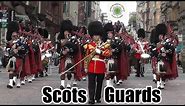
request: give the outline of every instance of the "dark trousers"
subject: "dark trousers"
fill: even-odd
[[[140,68],[141,69],[140,59],[137,59],[137,61],[136,66],[137,64],[136,69],[136,75],[140,76],[141,72]]]
[[[88,73],[88,84],[89,96],[89,100],[93,100],[92,101],[96,100],[100,100],[101,99],[101,95],[103,80],[105,75],[104,74],[100,74]]]
[[[137,64],[136,62],[137,66],[136,73],[137,76],[144,75],[144,66],[140,64],[142,64],[140,59],[137,59]]]

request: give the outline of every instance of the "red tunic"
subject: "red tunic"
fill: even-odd
[[[176,54],[174,51],[173,58],[172,56],[173,60],[172,63],[167,62],[169,61],[164,61],[163,59],[163,61],[167,68],[167,71],[164,76],[165,79],[176,79],[174,78],[178,77],[178,73],[176,59]],[[152,67],[155,74],[157,71],[157,58],[156,57],[152,57]],[[159,47],[158,48],[157,47],[158,53],[161,47]]]
[[[53,46],[51,42],[52,41],[44,41],[41,47],[41,51],[44,52],[52,48]]]
[[[91,59],[93,60],[90,60],[88,67],[88,72],[91,73],[100,74],[104,74],[106,71],[106,65],[105,60],[104,62],[105,57],[109,57],[111,55],[111,51],[107,48],[101,48],[102,52],[102,54],[97,54]],[[96,43],[92,41],[93,42],[91,42],[85,46],[83,47],[86,49],[89,54],[93,52],[93,49],[95,49],[97,45]]]
[[[143,45],[143,49],[146,53],[148,50],[148,48],[149,46],[147,41],[144,41],[140,43]],[[141,47],[139,43],[140,42],[136,42],[134,45],[133,49],[137,51],[140,50],[138,51],[142,51]],[[141,54],[143,53],[137,53],[139,52],[135,53],[135,55],[134,55],[136,59],[141,59]]]

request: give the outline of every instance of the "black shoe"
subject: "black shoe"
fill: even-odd
[[[95,104],[95,101],[93,100],[89,100],[89,104]]]
[[[39,77],[45,77],[43,75],[39,75]]]
[[[12,89],[14,87],[10,85],[7,85],[7,89],[8,88]]]
[[[45,75],[46,76],[48,76],[47,72]]]
[[[71,87],[66,87],[67,89],[71,89]]]
[[[39,77],[44,77],[44,73],[42,72],[41,71]]]
[[[35,74],[35,78],[38,78],[38,74]]]
[[[156,83],[157,83],[157,80],[153,79],[153,82]]]
[[[140,77],[140,75],[135,75],[136,77]]]
[[[16,83],[17,82],[13,81],[13,85],[16,85]]]
[[[117,83],[114,79],[113,82],[115,85]]]
[[[96,100],[96,103],[101,103],[101,100]]]
[[[64,86],[60,85],[60,89],[62,90],[65,89]]]
[[[142,75],[141,73],[141,77],[144,77],[143,73]]]
[[[17,88],[20,88],[20,86],[17,86]]]
[[[86,78],[81,79],[84,81],[86,81]]]
[[[165,88],[158,87],[158,89],[163,89]]]
[[[21,83],[21,85],[25,85],[25,83]]]

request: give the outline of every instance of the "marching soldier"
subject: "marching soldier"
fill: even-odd
[[[145,38],[145,33],[144,29],[139,29],[138,32],[138,39],[134,46],[134,50],[136,51],[135,56],[135,57],[137,60],[136,65],[137,65],[136,69],[137,67],[136,72],[136,77],[140,77],[140,76],[144,77],[144,63],[142,62],[145,62],[141,60],[145,58],[142,57],[142,54],[146,53],[148,49],[149,45]]]
[[[157,83],[155,82],[157,82],[156,78],[155,69],[154,71],[155,67],[154,69],[155,66],[154,65],[156,61],[157,53],[155,41],[155,36],[156,32],[155,28],[151,31],[150,42],[150,47],[149,45],[150,50],[151,62],[152,68],[153,78],[153,82]],[[154,62],[154,63],[153,64],[153,62]]]
[[[84,58],[87,52],[84,50],[83,45],[84,45],[89,42],[90,42],[90,37],[88,37],[87,32],[87,28],[85,26],[81,26],[79,30],[78,35],[79,35],[81,39],[80,42],[81,40],[80,44],[81,42],[82,57],[83,58]],[[82,64],[82,80],[85,81],[86,80],[87,72],[86,74],[87,70],[87,64],[88,62],[87,61],[83,61]]]
[[[104,25],[105,36],[104,38],[103,36],[104,40],[109,40],[110,42],[112,54],[110,57],[106,58],[107,62],[107,73],[105,79],[106,77],[106,85],[108,86],[112,86],[111,78],[112,80],[113,78],[115,83],[116,83],[118,78],[117,79],[118,69],[119,71],[118,64],[121,64],[119,63],[118,63],[118,59],[120,58],[122,47],[122,41],[121,37],[117,36],[115,36],[114,29],[112,23],[108,23]]]
[[[129,54],[131,46],[129,45],[133,44],[133,40],[132,38],[127,32],[124,27],[124,25],[122,25],[118,31],[120,32],[117,32],[117,36],[120,36],[123,41],[122,45],[122,49],[120,54],[121,54],[119,59],[118,57],[118,63],[119,63],[118,65],[119,71],[117,75],[117,79],[118,77],[117,81],[119,81],[115,84],[119,85],[122,84],[123,80],[127,80],[127,78],[130,74],[131,68],[130,69],[129,58]]]
[[[23,65],[23,56],[25,53],[25,49],[23,45],[23,43],[19,37],[18,30],[19,32],[19,26],[17,22],[10,22],[8,26],[7,36],[6,38],[8,42],[7,45],[8,48],[10,48],[9,50],[9,54],[10,58],[8,63],[6,67],[8,72],[9,72],[9,85],[8,83],[7,88],[13,88],[14,83],[16,82],[17,84],[17,88],[20,88],[20,75],[22,71]]]
[[[111,52],[109,48],[110,44],[103,43],[101,37],[103,33],[103,28],[102,23],[98,21],[93,21],[95,22],[91,22],[88,27],[88,31],[91,37],[92,37],[92,41],[89,43],[85,45],[84,44],[84,49],[86,49],[86,53],[87,51],[89,56],[88,73],[88,81],[89,99],[89,104],[94,104],[96,99],[97,104],[101,102],[101,96],[103,80],[106,72],[106,68],[105,57],[109,57],[111,54]]]
[[[49,35],[47,30],[46,29],[42,29],[43,33],[42,35],[43,39],[43,41],[41,45],[41,51],[42,57],[41,55],[42,65],[43,70],[42,68],[43,72],[42,70],[40,74],[41,77],[46,76],[48,76],[48,70],[50,59],[52,55],[52,51],[54,48],[54,47],[51,42],[48,38],[48,34]]]
[[[162,89],[164,89],[166,79],[173,79],[177,77],[178,77],[177,68],[176,60],[175,57],[176,57],[175,52],[175,45],[173,41],[172,37],[170,37],[168,32],[167,27],[165,24],[158,24],[156,27],[156,36],[155,40],[156,48],[152,50],[154,51],[152,52],[156,51],[157,53],[157,54],[153,60],[152,65],[153,70],[155,70],[155,73],[157,77],[157,88]]]
[[[61,57],[59,68],[59,73],[61,74],[60,79],[61,77],[61,84],[60,88],[63,89],[65,88],[65,80],[66,76],[68,80],[67,83],[67,88],[71,88],[72,78],[72,74],[74,79],[75,80],[73,84],[76,85],[76,80],[80,80],[82,76],[81,73],[81,64],[79,64],[74,68],[73,68],[68,71],[66,71],[70,68],[81,59],[81,54],[79,50],[79,46],[77,41],[77,37],[71,33],[73,29],[73,25],[71,21],[69,20],[63,20],[61,24],[60,36],[59,34],[58,39],[60,41],[60,45],[58,47],[57,52],[60,53]]]

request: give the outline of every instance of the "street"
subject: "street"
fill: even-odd
[[[8,74],[2,67],[0,74],[0,100],[0,104],[3,105],[43,105],[41,97],[42,97],[42,95],[41,90],[43,86],[50,86],[54,89],[59,88],[60,82],[57,67],[52,66],[53,68],[49,76],[48,77],[36,78],[36,80],[31,83],[26,82],[26,84],[21,86],[21,88],[16,88],[16,86],[12,89],[5,88],[8,82]],[[185,97],[185,90],[184,92],[185,84],[185,74],[182,73],[182,69],[180,67],[179,69],[179,76],[177,79],[166,82],[166,85],[164,90],[162,90],[162,101],[159,105],[184,105],[185,103],[184,99]],[[147,64],[145,68],[146,72],[145,73],[145,77],[135,77],[135,75],[133,71],[128,79],[129,80],[124,81],[122,85],[118,86],[115,85],[115,87],[130,88],[144,88],[147,86],[151,86],[155,89],[156,85],[153,81],[152,83],[152,77],[151,68],[149,64]],[[82,82],[78,82],[78,88],[83,88],[87,89],[87,81],[80,81]],[[106,105],[102,97],[102,103],[99,104],[101,105]]]

